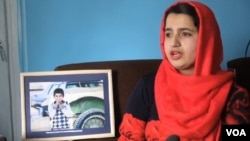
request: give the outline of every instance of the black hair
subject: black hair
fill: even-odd
[[[166,19],[167,17],[170,13],[182,14],[186,14],[192,17],[194,24],[197,28],[198,30],[199,28],[199,17],[194,7],[186,3],[182,3],[178,4],[170,8],[166,14]]]
[[[56,93],[61,93],[64,97],[64,93],[63,89],[59,88],[57,88],[56,90],[55,88],[53,95],[55,96]]]

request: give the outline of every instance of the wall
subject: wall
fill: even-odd
[[[26,0],[22,2],[22,45],[20,48],[21,63],[22,71],[46,71],[53,70],[56,66],[71,63],[99,61],[113,60],[136,59],[161,58],[161,54],[159,48],[159,29],[162,15],[166,7],[170,5],[175,0]],[[249,8],[250,4],[249,0],[234,1],[222,0],[199,0],[210,6],[214,11],[218,20],[221,30],[225,53],[222,67],[226,69],[226,62],[231,59],[244,56],[245,47],[250,37],[250,29],[249,25],[250,21]]]

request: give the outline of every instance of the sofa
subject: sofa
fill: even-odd
[[[162,59],[147,59],[145,60],[127,60],[111,61],[93,62],[77,63],[61,65],[56,67],[55,71],[71,70],[102,69],[112,69],[113,89],[114,106],[115,122],[115,137],[108,138],[88,139],[84,139],[84,141],[116,141],[119,136],[119,126],[121,122],[123,114],[124,114],[126,105],[128,100],[128,98],[136,84],[136,83],[142,75],[147,74],[152,72],[156,72]],[[228,61],[227,64],[228,70],[233,70],[236,75],[236,79],[235,79],[237,83],[245,88],[250,92],[250,77],[249,73],[250,69],[250,57],[246,57],[248,58],[243,58],[235,59]]]
[[[238,84],[247,89],[250,94],[250,72],[249,74],[250,70],[250,57],[241,57],[243,58],[238,58],[230,60],[227,62],[227,66],[229,70],[233,70],[234,71],[236,75],[235,79]]]
[[[0,141],[7,141],[6,137],[2,135],[0,135]]]
[[[56,67],[54,71],[73,70],[78,70],[99,69],[111,69],[112,71],[113,93],[114,105],[115,127],[115,137],[104,138],[92,139],[83,139],[86,141],[86,140],[93,141],[116,141],[119,136],[119,126],[121,122],[123,114],[124,114],[126,105],[128,100],[128,98],[136,84],[136,83],[142,75],[147,74],[152,72],[156,72],[158,68],[161,61],[161,59],[148,59],[146,60],[125,60],[111,61],[93,62],[77,63],[61,65]]]

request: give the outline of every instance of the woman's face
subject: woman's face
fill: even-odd
[[[165,35],[164,48],[167,58],[174,68],[176,68],[180,73],[188,75],[192,75],[194,71],[195,58],[196,54],[196,50],[198,34],[198,30],[196,26],[194,24],[192,17],[186,14],[179,14],[171,13],[167,16],[166,20],[165,31]]]

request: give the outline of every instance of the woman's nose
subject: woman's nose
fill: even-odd
[[[170,39],[170,43],[171,47],[179,47],[181,45],[180,42],[179,37],[176,35],[175,35]]]

